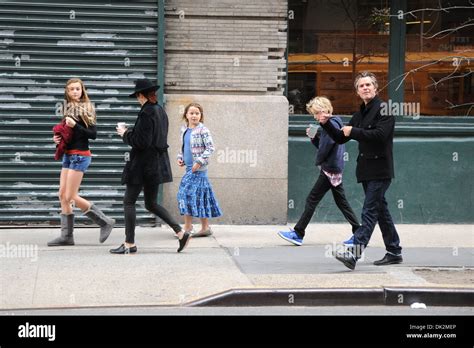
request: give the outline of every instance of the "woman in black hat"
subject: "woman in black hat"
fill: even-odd
[[[117,132],[123,139],[124,143],[132,147],[130,157],[125,166],[122,176],[122,184],[127,184],[124,199],[125,230],[126,238],[125,243],[109,252],[116,254],[124,254],[135,253],[137,249],[134,239],[135,234],[136,216],[135,204],[140,193],[143,188],[146,209],[160,217],[164,221],[173,229],[179,240],[179,247],[177,251],[181,252],[187,245],[191,235],[182,229],[165,208],[157,204],[158,189],[160,184],[172,181],[172,174],[167,150],[168,118],[166,113],[161,106],[157,104],[156,91],[159,87],[147,79],[136,80],[135,91],[130,97],[135,97],[142,106],[137,119],[133,128],[117,127]]]

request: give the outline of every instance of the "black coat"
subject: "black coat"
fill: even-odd
[[[394,116],[390,115],[381,115],[381,108],[382,100],[377,96],[366,105],[362,104],[360,110],[353,115],[348,125],[353,127],[349,137],[345,137],[342,131],[333,126],[329,121],[321,125],[336,142],[341,144],[353,139],[359,141],[359,154],[357,159],[356,176],[358,182],[371,180],[388,179],[394,178],[393,151],[393,143],[395,120]]]
[[[168,119],[167,115],[163,108],[157,104],[146,102],[142,107],[133,128],[126,131],[123,137],[123,142],[132,147],[129,160],[126,163],[122,176],[122,184],[164,183],[172,181],[172,173],[167,149]]]

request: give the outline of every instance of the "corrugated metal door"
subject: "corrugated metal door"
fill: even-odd
[[[56,111],[58,103],[63,102],[65,82],[72,77],[79,77],[85,82],[90,97],[96,107],[98,118],[98,139],[91,142],[91,149],[94,155],[92,164],[84,179],[80,193],[83,197],[96,203],[107,214],[123,221],[122,201],[124,188],[120,184],[120,178],[128,148],[115,133],[115,124],[122,120],[132,125],[140,108],[135,99],[128,98],[135,79],[147,77],[155,80],[157,73],[157,34],[158,21],[156,0],[123,1],[118,0],[96,0],[66,1],[44,0],[40,2],[28,1],[0,1],[0,225],[23,224],[49,224],[58,222],[59,203],[57,195],[61,163],[53,159],[55,148],[52,138],[52,127],[61,119]],[[154,218],[142,208],[138,214],[141,223],[154,222]],[[79,222],[85,222],[86,218],[80,218]]]

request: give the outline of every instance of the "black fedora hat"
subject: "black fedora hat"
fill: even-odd
[[[135,81],[135,89],[134,93],[130,94],[129,97],[136,97],[136,94],[140,92],[144,92],[158,89],[160,86],[154,83],[150,80],[145,78],[146,79],[139,79]]]

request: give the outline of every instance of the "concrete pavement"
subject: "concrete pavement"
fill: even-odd
[[[107,251],[124,241],[124,228],[116,228],[104,245],[98,242],[98,228],[77,228],[75,232],[76,246],[47,248],[46,242],[59,234],[59,228],[17,228],[0,230],[0,274],[1,284],[0,309],[67,308],[127,306],[170,306],[183,305],[233,289],[259,290],[298,289],[344,289],[351,292],[360,289],[414,288],[444,291],[457,289],[474,291],[474,225],[397,225],[402,244],[405,263],[398,265],[379,267],[371,265],[374,260],[383,257],[384,251],[380,230],[376,229],[364,259],[359,262],[354,272],[349,270],[329,255],[332,247],[349,236],[347,224],[312,224],[308,228],[303,247],[292,246],[275,234],[286,226],[241,226],[213,225],[214,235],[208,238],[194,238],[183,253],[176,253],[177,241],[169,227],[138,227],[136,235],[138,253],[131,255],[112,255]]]

